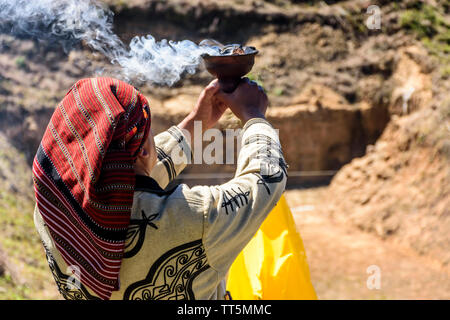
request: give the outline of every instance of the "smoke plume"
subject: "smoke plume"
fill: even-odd
[[[143,37],[134,37],[129,45],[125,45],[119,37],[113,32],[113,12],[103,4],[95,0],[0,0],[0,32],[12,34],[16,36],[25,36],[59,43],[67,52],[75,44],[81,41],[94,50],[102,54],[114,64],[119,65],[125,78],[157,84],[170,86],[179,81],[183,72],[194,74],[201,61],[201,54],[206,53],[213,54],[218,52],[213,48],[208,46],[199,46],[192,41],[186,40],[177,42],[164,40],[156,41],[154,37],[150,35]]]

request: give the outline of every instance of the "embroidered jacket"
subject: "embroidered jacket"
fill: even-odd
[[[228,271],[235,259],[257,231],[267,215],[276,204],[285,188],[287,176],[286,167],[277,133],[268,122],[262,119],[251,119],[245,125],[241,133],[241,145],[234,178],[224,184],[216,186],[196,186],[191,188],[183,183],[169,190],[163,190],[182,171],[192,158],[191,148],[182,131],[175,126],[155,137],[158,161],[150,177],[137,176],[133,206],[120,273],[120,288],[112,294],[111,299],[224,299],[226,295],[225,280]],[[53,242],[39,212],[35,210],[35,223],[45,249],[49,265],[61,294],[66,299],[99,299],[82,284],[83,276],[76,268],[72,268],[65,263]]]

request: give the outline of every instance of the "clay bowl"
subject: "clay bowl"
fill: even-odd
[[[254,64],[255,57],[258,52],[259,51],[255,50],[252,52],[247,54],[235,55],[220,55],[214,56],[207,54],[202,55],[207,71],[218,79],[223,91],[229,93],[233,92],[239,84],[241,78],[250,72]]]

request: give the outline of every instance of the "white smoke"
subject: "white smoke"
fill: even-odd
[[[0,32],[5,32],[20,36],[29,36],[39,39],[60,42],[67,52],[74,43],[82,41],[94,50],[101,53],[113,63],[120,66],[123,74],[126,78],[163,85],[172,85],[181,79],[182,74],[187,72],[193,75],[201,61],[201,53],[217,54],[216,50],[208,46],[199,46],[192,41],[186,40],[178,42],[163,40],[158,42],[150,35],[143,37],[134,37],[127,47],[113,31],[113,12],[104,5],[95,0],[0,0]]]

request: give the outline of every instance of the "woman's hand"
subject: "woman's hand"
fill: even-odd
[[[247,78],[243,78],[237,88],[232,93],[228,94],[222,91],[218,91],[216,95],[217,99],[230,108],[233,113],[244,123],[253,118],[264,118],[268,106],[269,100],[262,87],[258,86],[255,81],[251,81]]]
[[[218,80],[214,80],[204,89],[200,95],[196,105],[188,117],[192,120],[202,122],[203,130],[206,130],[213,127],[218,121],[221,117],[227,108],[227,107],[218,100],[217,99],[216,95],[220,88],[219,85]]]
[[[222,103],[217,99],[216,95],[220,88],[218,80],[214,80],[202,91],[195,107],[190,115],[194,120],[198,121],[202,121],[203,130],[211,129],[219,120],[224,113],[227,108],[227,106]]]
[[[187,130],[193,138],[194,128],[194,122],[199,121],[202,125],[202,131],[212,128],[218,121],[227,109],[227,106],[218,100],[216,96],[219,90],[219,85],[218,80],[214,80],[202,91],[200,95],[196,105],[189,115],[178,125],[179,128]]]

